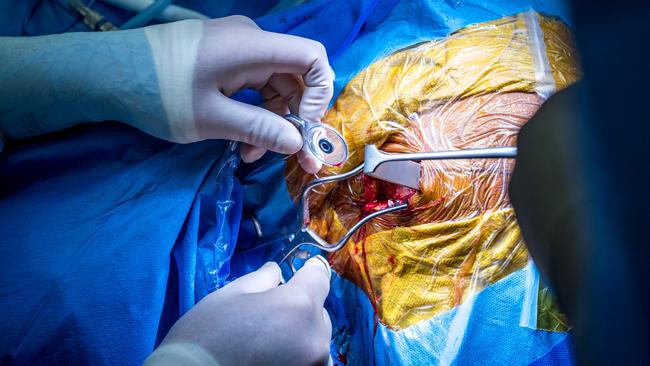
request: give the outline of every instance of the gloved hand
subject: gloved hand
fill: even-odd
[[[95,33],[73,33],[40,37],[0,38],[0,71],[7,77],[0,78],[0,130],[7,138],[22,138],[66,128],[85,121],[119,120],[160,138],[175,142],[186,143],[208,139],[230,139],[244,142],[241,151],[243,161],[250,162],[261,157],[267,149],[288,155],[300,151],[302,140],[296,128],[280,116],[290,111],[308,120],[317,121],[322,117],[333,93],[333,72],[329,66],[324,48],[320,43],[298,37],[262,31],[249,18],[234,16],[210,21],[189,20],[127,31]],[[236,102],[228,97],[246,87],[262,90],[268,110]],[[321,164],[302,151],[298,157],[305,171],[316,172]]]
[[[324,47],[318,42],[298,37],[262,31],[252,20],[241,15],[208,21],[186,21],[145,28],[145,35],[150,43],[170,132],[156,124],[156,120],[142,121],[138,127],[160,137],[180,142],[188,142],[211,138],[231,139],[247,143],[241,149],[242,159],[249,162],[260,158],[267,149],[286,154],[297,153],[302,145],[301,136],[294,127],[280,116],[292,112],[308,120],[320,121],[333,94],[333,73],[329,65]],[[261,90],[272,112],[227,98],[244,87]],[[313,173],[321,167],[312,159],[301,153],[303,166]]]
[[[242,277],[204,298],[173,326],[159,347],[145,362],[144,366],[181,365],[217,365],[222,366],[239,365],[326,365],[329,360],[329,344],[332,330],[329,316],[322,306],[329,291],[330,269],[323,258],[312,258],[284,285],[278,286],[281,276],[279,267],[274,263],[268,263],[257,271]]]

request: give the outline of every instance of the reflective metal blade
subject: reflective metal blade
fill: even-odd
[[[412,161],[390,161],[378,165],[374,171],[366,173],[370,176],[379,179],[393,183],[406,186],[418,190],[420,189],[420,171],[421,167],[419,163]]]

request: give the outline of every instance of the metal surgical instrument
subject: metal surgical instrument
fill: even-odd
[[[300,248],[304,246],[310,246],[326,252],[334,252],[342,248],[351,237],[365,224],[374,218],[389,213],[405,209],[409,206],[407,202],[396,202],[385,208],[372,213],[364,217],[354,225],[336,243],[331,243],[319,236],[316,232],[309,228],[309,206],[308,197],[312,189],[323,184],[345,180],[357,175],[363,172],[386,181],[385,174],[392,173],[393,183],[400,184],[419,189],[420,165],[414,161],[445,159],[502,158],[515,158],[517,151],[515,147],[504,147],[420,153],[392,154],[381,152],[373,145],[365,145],[365,162],[345,173],[315,179],[306,184],[302,191],[298,205],[298,215],[292,227],[297,228],[292,232],[284,232],[256,246],[258,247],[283,241],[283,245],[280,251],[274,256],[274,260],[282,266],[287,265],[292,275],[297,270],[294,263],[295,259],[307,260],[311,254],[307,251]],[[389,167],[382,176],[382,167]],[[283,269],[283,277],[286,272]]]
[[[293,124],[300,132],[303,138],[303,147],[324,164],[332,166],[338,166],[342,164],[347,160],[348,154],[348,146],[342,135],[335,129],[331,126],[325,124],[307,121],[294,114],[288,114],[283,117]]]
[[[317,248],[326,252],[334,252],[342,248],[350,238],[366,223],[376,217],[392,212],[402,210],[408,207],[408,204],[404,202],[398,202],[388,207],[365,216],[354,225],[335,243],[331,243],[321,237],[309,227],[308,197],[311,190],[316,187],[323,184],[344,180],[361,173],[363,170],[364,165],[362,164],[354,169],[345,173],[315,179],[308,183],[303,189],[298,206],[298,214],[295,223],[290,227],[298,227],[295,231],[288,233],[282,233],[256,246],[258,247],[283,241],[283,246],[279,253],[274,256],[274,260],[282,266],[287,265],[293,274],[297,270],[294,263],[295,259],[305,260],[309,258],[310,253],[299,248],[306,245]],[[286,272],[283,269],[283,277]]]
[[[366,145],[364,152],[364,173],[379,179],[410,187],[410,188],[419,189],[420,174],[420,165],[414,161],[431,160],[458,159],[511,158],[516,158],[517,152],[517,147],[500,147],[444,151],[394,154],[382,152],[374,145]]]

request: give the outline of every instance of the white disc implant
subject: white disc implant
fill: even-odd
[[[331,126],[320,123],[309,122],[293,114],[289,114],[284,117],[297,127],[303,137],[304,145],[313,156],[324,164],[332,166],[337,166],[342,164],[347,160],[348,154],[347,144],[341,134]]]

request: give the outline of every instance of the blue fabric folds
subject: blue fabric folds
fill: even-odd
[[[110,364],[139,364],[152,349],[158,334],[164,335],[168,326],[196,301],[195,291],[202,294],[207,292],[196,274],[203,247],[214,244],[215,203],[224,196],[230,199],[234,192],[217,191],[216,173],[223,165],[223,158],[229,156],[225,141],[216,141],[187,145],[175,145],[160,141],[116,123],[96,125],[85,125],[63,133],[19,144],[9,144],[0,158],[0,257],[0,308],[2,312],[0,346],[5,361],[13,360],[20,364]]]

